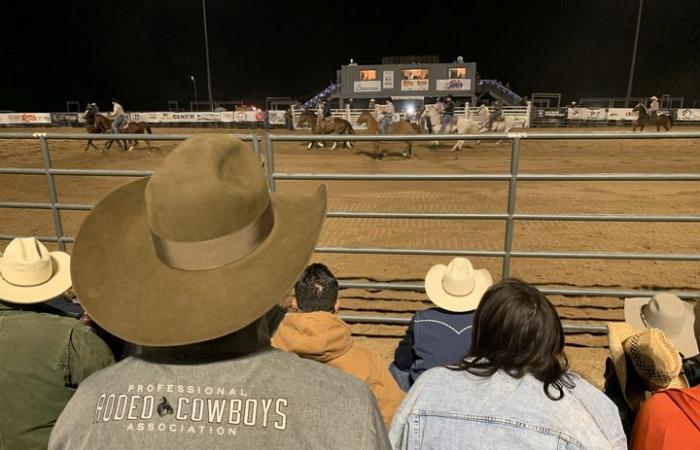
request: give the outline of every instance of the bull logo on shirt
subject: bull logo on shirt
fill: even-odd
[[[157,412],[160,417],[164,417],[166,415],[172,415],[174,412],[174,410],[165,397],[162,397],[162,399],[157,408]]]

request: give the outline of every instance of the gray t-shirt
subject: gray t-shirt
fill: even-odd
[[[333,368],[273,349],[265,349],[248,355],[231,355],[230,359],[216,360],[220,355],[167,354],[144,357],[130,357],[115,365],[96,373],[83,382],[57,421],[49,443],[49,449],[85,448],[114,449],[187,449],[220,448],[389,449],[390,445],[382,419],[373,396],[364,383]]]

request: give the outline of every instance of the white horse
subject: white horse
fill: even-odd
[[[484,125],[481,120],[475,120],[464,118],[459,118],[456,124],[456,130],[457,134],[480,134],[484,133],[489,130]],[[465,140],[458,140],[452,148],[451,151],[461,150]],[[477,139],[476,143],[477,145],[481,142]]]
[[[442,125],[442,117],[435,107],[435,105],[426,105],[420,117],[421,127],[427,130],[429,134],[438,134],[440,129]],[[431,141],[431,145],[436,147],[440,145],[439,141],[435,140]],[[424,123],[427,126],[423,126]]]
[[[511,131],[516,126],[516,122],[514,118],[510,116],[506,116],[502,115],[500,120],[494,120],[491,124],[490,129],[488,124],[490,120],[490,113],[488,107],[482,104],[480,107],[478,112],[479,120],[488,131],[497,132],[499,131],[507,133]]]

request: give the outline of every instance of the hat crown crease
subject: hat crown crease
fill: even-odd
[[[465,259],[459,259],[455,258],[448,266],[442,280],[442,284],[443,288],[448,294],[459,297],[468,295],[472,292],[475,286],[475,279],[473,267],[469,261]]]
[[[682,330],[685,318],[685,309],[682,302],[678,297],[671,295],[656,295],[643,309],[643,313],[647,322],[650,327],[658,328],[662,330],[670,336],[676,336],[680,334]]]
[[[44,245],[35,238],[20,238],[12,241],[7,247],[2,260],[2,266],[0,271],[0,275],[9,283],[18,286],[34,286],[42,284],[48,281],[51,277],[53,273],[52,261],[48,251]]]
[[[273,208],[263,172],[258,159],[248,147],[233,138],[202,136],[186,141],[170,154],[150,179],[146,188],[146,210],[156,253],[163,262],[174,268],[189,270],[204,270],[216,268],[241,259],[256,249],[267,237],[273,228],[274,220]]]

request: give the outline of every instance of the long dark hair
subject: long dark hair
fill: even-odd
[[[519,378],[529,373],[542,382],[545,394],[552,400],[560,400],[564,395],[564,387],[573,388],[574,384],[568,373],[569,363],[564,351],[564,332],[559,318],[555,309],[545,296],[535,287],[516,279],[505,279],[487,290],[482,299],[475,314],[470,352],[456,368],[464,370],[481,377],[490,377],[499,370],[503,370],[514,378]]]

